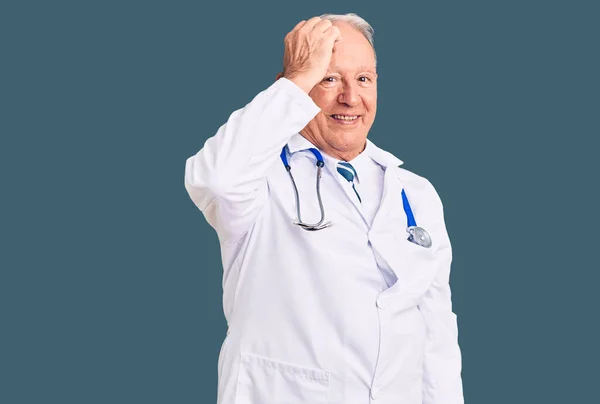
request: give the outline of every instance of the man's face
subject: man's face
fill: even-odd
[[[375,64],[375,54],[367,39],[357,30],[344,22],[333,22],[340,30],[343,39],[335,44],[329,69],[324,79],[313,88],[309,95],[322,110],[309,123],[304,130],[316,139],[321,140],[337,151],[343,153],[355,150],[359,153],[363,150],[368,133],[375,119],[377,98],[377,76]],[[338,115],[349,117],[359,116],[354,120],[341,120]]]

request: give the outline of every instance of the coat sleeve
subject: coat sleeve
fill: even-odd
[[[434,227],[431,231],[432,237],[437,237],[440,241],[436,246],[438,272],[432,284],[421,300],[419,306],[425,320],[427,332],[424,361],[423,394],[423,404],[464,404],[463,390],[461,373],[462,365],[461,352],[458,342],[458,336],[457,315],[452,311],[451,290],[449,283],[452,254],[451,245],[447,232],[444,219],[442,203],[432,184],[428,182],[431,197],[435,204],[435,214]]]
[[[303,129],[306,125],[321,110],[306,93],[287,78],[280,78],[268,88],[257,95],[244,107],[233,112],[228,119],[197,153],[186,160],[184,184],[190,198],[204,215],[207,221],[216,231],[221,242],[230,242],[239,239],[253,224],[267,195],[266,177],[269,170],[278,159],[282,148],[293,135]]]

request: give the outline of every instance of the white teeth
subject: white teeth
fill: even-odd
[[[332,117],[336,119],[348,121],[352,121],[358,118],[358,116],[350,116],[336,115],[332,115]]]

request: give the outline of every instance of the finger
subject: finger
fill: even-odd
[[[294,28],[293,27],[292,31],[295,31],[303,26],[306,22],[306,20],[301,20],[303,21],[298,22]]]
[[[332,26],[332,22],[329,20],[323,19],[317,23],[313,28],[313,31],[321,33],[325,32],[328,29]]]
[[[333,43],[337,42],[342,40],[342,36],[340,31],[338,27],[333,25],[327,29],[324,33],[326,37],[327,38]]]
[[[322,20],[320,17],[313,17],[306,21],[306,22],[302,28],[302,29],[308,31],[306,32],[310,32],[318,22]]]

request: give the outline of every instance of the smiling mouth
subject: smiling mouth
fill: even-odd
[[[350,124],[351,123],[356,122],[361,115],[347,115],[334,114],[330,115],[330,119],[331,118],[337,122],[342,123],[346,123]]]

